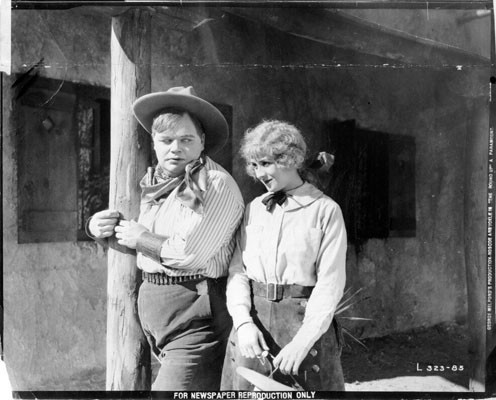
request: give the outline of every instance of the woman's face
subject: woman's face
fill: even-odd
[[[302,181],[295,167],[287,167],[277,164],[273,158],[269,157],[264,157],[258,160],[250,160],[250,166],[252,167],[257,179],[262,182],[268,191],[273,192],[282,191],[280,190],[287,191],[293,189],[302,184]]]

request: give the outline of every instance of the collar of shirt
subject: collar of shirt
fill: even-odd
[[[154,175],[150,176],[150,171],[140,180],[141,192],[141,202],[144,203],[158,204],[164,201],[164,197],[166,197],[177,188],[175,196],[180,201],[187,207],[202,215],[203,211],[203,194],[208,190],[208,174],[207,170],[212,168],[212,160],[206,157],[194,161],[187,165],[184,176],[175,177],[160,176],[160,166],[157,166]]]
[[[282,206],[284,212],[289,211],[304,207],[319,199],[324,193],[311,184],[306,181],[303,185],[295,189],[287,191],[288,198],[286,202]]]

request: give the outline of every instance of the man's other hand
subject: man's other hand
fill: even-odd
[[[145,231],[149,230],[142,225],[132,220],[131,221],[125,220],[120,220],[119,224],[115,227],[116,237],[118,239],[117,243],[132,249],[136,249],[138,237]]]

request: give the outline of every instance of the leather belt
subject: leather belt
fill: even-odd
[[[263,283],[251,280],[250,281],[253,295],[256,296],[265,298],[270,301],[277,301],[281,300],[285,298],[308,298],[311,294],[314,286],[304,286],[293,284],[285,284]]]
[[[143,280],[146,280],[151,283],[159,285],[172,285],[179,284],[191,281],[198,281],[206,278],[204,275],[198,274],[187,276],[170,276],[164,273],[149,273],[142,271]]]

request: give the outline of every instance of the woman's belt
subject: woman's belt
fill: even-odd
[[[277,301],[281,300],[285,298],[308,298],[311,294],[314,286],[304,286],[293,284],[285,284],[263,283],[251,280],[250,281],[253,295],[256,296],[265,298],[270,301]]]
[[[170,276],[164,273],[149,273],[142,271],[143,280],[146,280],[151,283],[159,285],[172,285],[179,284],[191,281],[196,281],[200,280],[205,279],[205,276],[199,274],[187,276]]]

